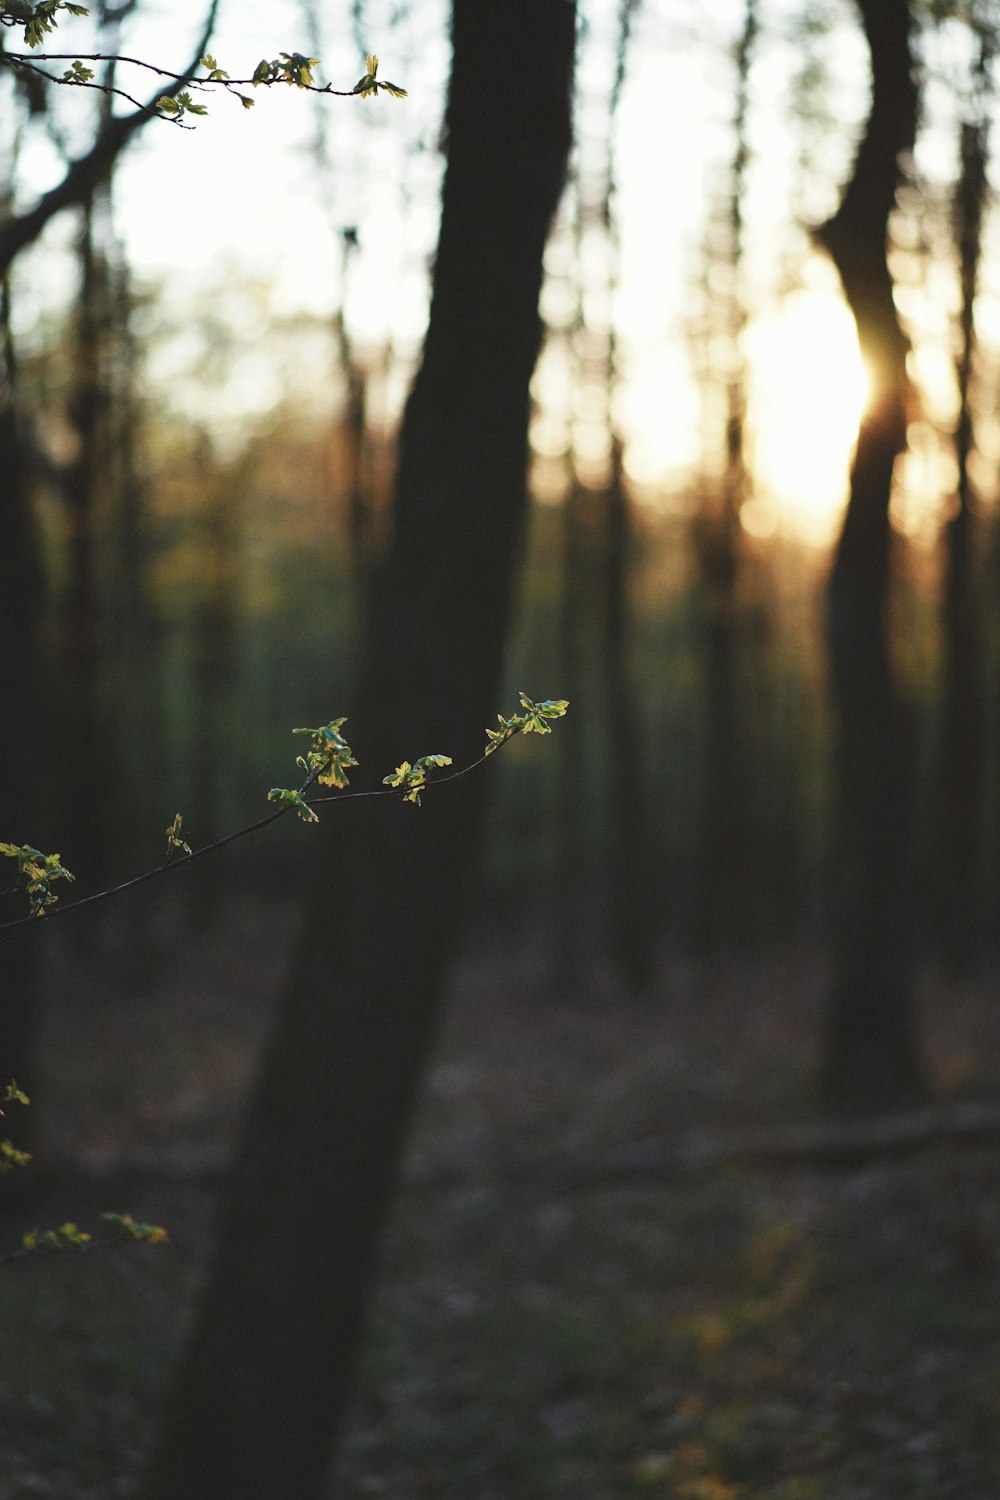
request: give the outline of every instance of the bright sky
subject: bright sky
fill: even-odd
[[[294,383],[317,390],[317,369],[282,358],[272,334],[275,318],[330,314],[341,300],[339,229],[359,225],[361,246],[346,292],[349,321],[358,340],[415,354],[426,318],[427,264],[435,241],[441,162],[436,147],[449,59],[446,0],[413,0],[401,25],[389,25],[397,0],[369,0],[365,38],[353,36],[350,0],[319,3],[323,35],[314,43],[302,0],[224,0],[211,52],[232,75],[250,74],[259,59],[294,50],[319,53],[323,79],[347,88],[362,74],[364,50],[380,54],[382,75],[408,87],[407,101],[315,99],[290,89],[259,91],[253,111],[219,94],[193,133],[150,123],[116,175],[116,219],[137,276],[161,287],[161,306],[183,332],[161,350],[159,374],[183,407],[185,382],[192,413],[204,417],[208,386],[189,373],[209,365],[220,409],[227,420],[272,406]],[[794,81],[802,62],[795,0],[772,0],[761,6],[762,31],[753,66],[743,292],[752,312],[741,342],[750,377],[750,415],[757,494],[743,520],[755,536],[789,528],[814,541],[829,540],[844,500],[849,459],[866,386],[852,326],[831,267],[813,254],[792,216],[797,209],[818,221],[832,208],[851,161],[852,138],[866,106],[868,67],[848,0],[813,0],[807,10],[828,15],[831,34],[819,44],[830,90],[825,111],[806,132],[791,123]],[[678,489],[694,475],[704,432],[689,327],[709,195],[723,191],[732,151],[733,44],[743,23],[743,0],[648,0],[638,11],[616,137],[621,264],[614,310],[624,382],[613,411],[626,439],[626,466],[644,498]],[[584,150],[602,150],[615,8],[604,0],[583,0],[587,26],[580,43],[578,111]],[[201,7],[188,0],[144,2],[122,50],[179,67],[189,56],[201,25]],[[922,144],[926,170],[948,175],[948,90]],[[24,157],[25,180],[42,189],[59,171],[53,150],[37,140]],[[946,479],[925,439],[925,459],[912,484],[926,494]],[[220,326],[245,346],[221,371],[211,357]],[[939,394],[948,377],[931,342],[920,355]],[[89,46],[86,22],[61,27],[60,50]],[[910,307],[925,324],[940,312],[914,292]],[[318,124],[331,168],[320,172],[312,150]],[[561,439],[547,418],[535,429],[556,454]],[[35,311],[29,289],[21,299],[21,317],[30,322]]]

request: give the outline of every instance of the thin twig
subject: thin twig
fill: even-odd
[[[108,91],[105,85],[95,82],[61,78],[42,72],[37,63],[75,62],[103,62],[120,63],[145,69],[165,79],[202,91],[243,87],[271,87],[277,84],[291,85],[306,91],[343,97],[361,96],[359,89],[341,90],[334,89],[331,84],[321,85],[295,82],[284,76],[269,78],[193,78],[186,74],[177,73],[142,59],[120,54],[87,53],[53,54],[49,53],[25,54],[6,51],[0,55],[0,63],[5,62],[12,66],[29,68],[56,83],[96,88]]]
[[[234,842],[258,831],[292,812],[293,804],[288,802],[252,823],[222,836],[184,855],[171,857],[159,865],[113,886],[71,902],[67,902],[30,915],[0,924],[0,934],[31,926],[37,928],[40,924],[111,898],[183,867]],[[305,799],[302,794],[327,770],[325,765],[314,769],[296,790],[308,806],[368,798],[400,797],[400,788],[386,787],[362,791],[349,791]],[[485,753],[465,766],[428,784],[427,791],[457,780],[480,766],[491,756]],[[515,733],[494,748],[493,754],[515,737]]]
[[[149,1244],[148,1240],[127,1235],[110,1235],[97,1238],[90,1237],[83,1243],[65,1243],[53,1244],[42,1241],[30,1247],[22,1246],[15,1249],[0,1253],[0,1267],[24,1260],[50,1256],[61,1253],[65,1254],[85,1252],[92,1250],[104,1250],[128,1245]]]
[[[123,89],[115,86],[90,80],[55,75],[38,66],[36,60],[16,55],[3,54],[13,62],[15,69],[31,73],[47,81],[61,86],[91,88],[108,95],[122,98],[141,112],[148,116],[160,116],[169,123],[174,123],[184,128],[182,122],[140,101]],[[55,62],[61,59],[51,58]],[[116,60],[109,57],[108,61]]]

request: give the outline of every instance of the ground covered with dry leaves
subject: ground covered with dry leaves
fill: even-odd
[[[998,1500],[1000,1489],[1000,1144],[954,1144],[842,1164],[715,1165],[674,1175],[580,1171],[623,1148],[725,1140],[807,1120],[823,983],[822,955],[801,952],[738,957],[712,965],[669,959],[648,997],[626,1000],[598,973],[586,995],[552,1000],[526,943],[514,963],[502,952],[473,954],[461,965],[387,1246],[369,1354],[344,1449],[337,1496],[435,1500]],[[245,1080],[280,982],[287,944],[250,911],[230,916],[227,942],[192,943],[123,992],[121,960],[76,956],[64,942],[50,957],[43,1096],[35,1099],[52,1158],[74,1157],[85,1170],[40,1177],[30,1221],[92,1225],[110,1207],[169,1226],[171,1245],[55,1253],[0,1268],[0,1499],[107,1500],[128,1494],[144,1459],[210,1238],[213,1201]],[[996,970],[963,987],[927,978],[924,1029],[942,1099],[1000,1097],[1000,1008]],[[26,1222],[8,1202],[4,1243],[13,1245]]]

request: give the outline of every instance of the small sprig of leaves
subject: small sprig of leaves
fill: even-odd
[[[9,1139],[2,1139],[0,1143],[0,1177],[17,1168],[27,1166],[31,1159],[31,1153],[15,1148]],[[30,1103],[28,1096],[17,1085],[15,1080],[6,1085],[3,1096],[4,1103],[16,1102],[26,1106]],[[0,1117],[4,1117],[5,1111],[0,1107]]]
[[[340,730],[347,717],[340,717],[318,728],[295,728],[293,734],[310,736],[311,744],[305,755],[297,757],[296,764],[320,784],[342,789],[348,786],[347,770],[358,764]]]
[[[0,1176],[5,1175],[16,1168],[27,1166],[31,1160],[31,1153],[16,1148],[9,1139],[0,1140]]]
[[[111,1225],[119,1234],[122,1239],[155,1244],[167,1243],[169,1239],[168,1231],[161,1226],[137,1221],[129,1214],[122,1214],[111,1212],[103,1212],[101,1219]]]
[[[211,84],[219,84],[228,92],[234,95],[240,102],[245,109],[253,109],[255,102],[253,98],[240,92],[233,82],[229,73],[220,67],[213,55],[206,53],[201,60],[204,67],[208,70],[207,77],[203,82]]]
[[[487,744],[485,750],[487,756],[493,753],[515,735],[523,733],[551,734],[551,720],[563,717],[569,706],[568,700],[546,700],[536,703],[521,692],[519,698],[523,711],[506,719],[498,714],[499,730],[487,729]]]
[[[68,1221],[55,1229],[42,1230],[36,1227],[25,1233],[22,1239],[23,1248],[27,1251],[44,1250],[57,1250],[67,1248],[86,1249],[93,1236],[82,1230],[74,1221]]]
[[[17,0],[7,0],[0,7],[0,25],[8,27],[22,27],[25,42],[32,50],[39,45],[45,36],[56,28],[61,10],[73,15],[82,16],[89,14],[87,7],[64,0]]]
[[[97,1240],[74,1221],[67,1221],[53,1230],[35,1227],[22,1236],[22,1251],[29,1253],[37,1251],[56,1251],[68,1248],[82,1250],[99,1247],[104,1248],[123,1242],[166,1243],[169,1239],[168,1232],[161,1226],[137,1221],[129,1214],[105,1212],[100,1217],[111,1226],[114,1234]]]
[[[312,70],[319,62],[318,58],[308,57],[298,52],[289,53],[281,52],[277,58],[272,60],[263,59],[258,63],[251,80],[254,85],[287,84],[301,88],[310,89],[316,87]]]
[[[165,94],[157,100],[156,109],[174,123],[180,124],[187,115],[205,116],[209,112],[206,105],[194,102],[189,89],[183,89],[174,94]]]
[[[6,1086],[4,1091],[3,1098],[4,1103],[16,1102],[24,1106],[30,1105],[30,1099],[18,1086],[15,1080],[11,1080]],[[0,1107],[0,1117],[4,1117],[5,1111]]]
[[[293,734],[310,736],[310,746],[306,753],[296,758],[296,764],[307,773],[305,782],[297,789],[275,787],[268,792],[268,800],[293,809],[303,822],[314,823],[319,821],[318,815],[305,799],[304,792],[314,782],[340,789],[348,787],[348,769],[358,764],[347,742],[340,733],[341,726],[347,721],[342,717],[317,728],[295,728]]]
[[[109,1226],[109,1234],[96,1238],[73,1221],[67,1221],[55,1228],[42,1229],[37,1226],[23,1234],[20,1248],[0,1254],[0,1266],[35,1254],[70,1249],[105,1248],[124,1242],[166,1243],[170,1237],[163,1226],[136,1221],[129,1213],[105,1212],[100,1216]],[[15,1147],[7,1139],[0,1141],[0,1177],[19,1167],[26,1167],[31,1160],[31,1154]],[[27,1106],[31,1101],[12,1079],[3,1090],[2,1099],[4,1104],[15,1102]],[[0,1117],[5,1113],[0,1107]]]
[[[79,59],[75,59],[69,68],[64,71],[60,82],[81,86],[88,86],[94,78],[94,70],[88,67]]]
[[[293,808],[300,819],[308,823],[317,823],[319,819],[318,815],[307,803],[301,791],[297,789],[274,787],[268,793],[268,801],[283,805],[287,808]]]
[[[411,765],[409,761],[404,761],[397,767],[395,772],[383,777],[383,784],[395,788],[403,788],[403,801],[419,806],[421,802],[421,793],[426,789],[428,773],[433,769],[450,766],[453,762],[451,757],[440,754],[432,754],[421,757]]]
[[[166,830],[167,843],[165,863],[169,865],[178,851],[187,856],[192,856],[192,848],[182,837],[182,827],[183,821],[182,814],[178,811],[172,823]]]
[[[373,97],[380,91],[385,91],[393,97],[402,99],[407,97],[407,90],[390,82],[377,79],[379,60],[377,55],[371,54],[366,57],[366,73],[356,84],[351,92],[363,98]]]
[[[73,882],[75,878],[62,864],[60,854],[46,855],[29,845],[17,845],[0,842],[0,854],[17,860],[18,872],[15,886],[23,881],[33,916],[44,917],[46,909],[58,901],[58,895],[50,889],[52,884],[61,878]]]

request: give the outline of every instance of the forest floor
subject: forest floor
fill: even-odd
[[[667,960],[650,997],[626,1000],[598,973],[583,996],[552,999],[527,946],[517,956],[470,957],[459,969],[387,1244],[368,1358],[344,1447],[337,1496],[421,1500],[998,1500],[1000,1487],[1000,1144],[951,1143],[849,1163],[724,1164],[708,1152],[702,1167],[669,1177],[580,1171],[621,1149],[723,1141],[808,1121],[823,987],[822,955],[800,950],[701,963]],[[34,1102],[50,1155],[73,1158],[85,1170],[46,1177],[42,1150],[30,1222],[95,1226],[109,1207],[169,1226],[171,1244],[56,1253],[7,1264],[0,1279],[0,1499],[109,1500],[127,1495],[144,1460],[207,1250],[218,1178],[248,1072],[279,985],[288,940],[250,911],[227,920],[228,939],[178,944],[170,971],[123,994],[121,960],[51,953],[43,1082]],[[941,1099],[1000,1097],[1000,1008],[996,967],[968,985],[925,979],[923,1033]],[[9,1200],[3,1242],[13,1246],[24,1225]]]

